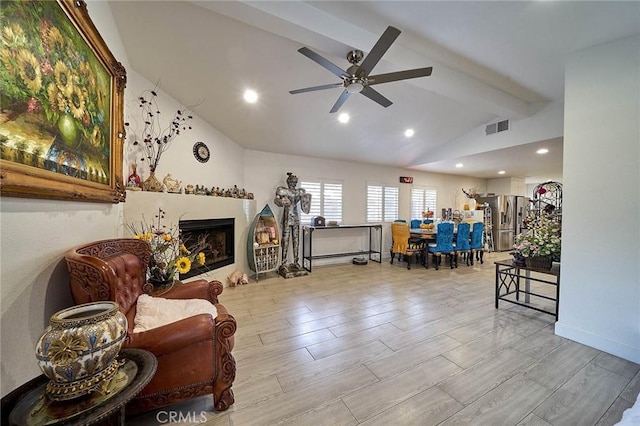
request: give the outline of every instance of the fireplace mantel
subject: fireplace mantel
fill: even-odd
[[[143,216],[150,222],[157,213],[159,207],[166,212],[163,223],[168,226],[173,226],[177,228],[180,220],[217,219],[233,217],[235,221],[234,263],[189,279],[201,278],[211,280],[216,279],[226,285],[226,277],[236,270],[249,273],[246,250],[247,232],[252,220],[256,214],[256,204],[254,200],[198,195],[148,192],[146,191],[127,191],[123,214],[123,236],[131,236],[125,224],[139,222]]]

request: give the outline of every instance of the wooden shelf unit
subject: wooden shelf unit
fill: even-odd
[[[249,267],[254,273],[257,282],[259,278],[259,274],[277,270],[279,266],[280,254],[280,235],[276,218],[268,204],[266,204],[262,211],[256,215],[249,229],[247,241],[247,256]]]

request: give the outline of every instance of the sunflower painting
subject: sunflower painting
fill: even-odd
[[[54,1],[29,1],[3,0],[0,15],[0,159],[100,184],[110,185],[112,172],[111,157],[111,96],[112,76],[76,28],[59,3]]]

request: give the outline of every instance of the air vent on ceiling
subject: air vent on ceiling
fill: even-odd
[[[504,120],[502,121],[490,124],[486,126],[486,135],[494,134],[495,133],[505,131],[509,129],[509,120]]]

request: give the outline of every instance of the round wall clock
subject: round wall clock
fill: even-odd
[[[202,142],[196,142],[193,147],[193,153],[195,157],[199,162],[204,163],[208,161],[210,157],[210,152],[207,146]]]

